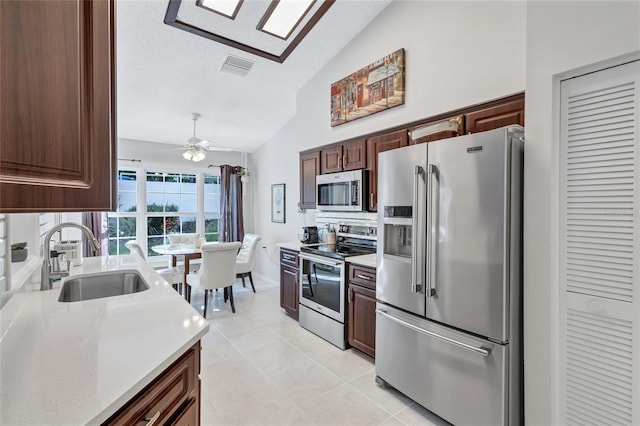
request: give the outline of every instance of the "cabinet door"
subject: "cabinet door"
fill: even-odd
[[[372,137],[367,140],[367,162],[369,173],[369,187],[368,211],[377,211],[377,189],[378,185],[377,176],[378,154],[382,152],[403,147],[408,145],[408,138],[406,129],[396,132]]]
[[[323,148],[321,151],[321,174],[324,174],[342,171],[342,163],[343,147],[344,146],[340,145]]]
[[[350,345],[375,358],[376,308],[376,291],[356,285],[350,285],[348,297],[349,302],[348,315],[348,341]]]
[[[344,171],[362,169],[366,167],[366,139],[361,139],[349,142],[348,142],[343,145],[343,158],[342,162]]]
[[[128,402],[102,425],[119,426],[135,425],[155,419],[156,424],[176,424],[172,419],[179,417],[183,418],[183,422],[178,424],[199,424],[193,421],[195,411],[196,421],[200,408],[200,380],[199,376],[201,347],[199,341],[138,394]]]
[[[115,129],[114,2],[66,0],[54,1],[25,1],[1,0],[0,5],[0,54],[1,60],[0,111],[1,120],[0,129],[0,209],[4,212],[81,211],[111,210],[116,205],[115,189],[116,148]]]
[[[300,196],[299,207],[302,209],[315,209],[317,200],[316,187],[316,177],[320,172],[320,151],[312,151],[314,152],[300,153]]]
[[[280,306],[287,312],[298,319],[299,285],[298,270],[298,252],[282,249],[280,251]]]
[[[466,129],[467,133],[474,133],[486,131],[513,124],[518,124],[524,127],[524,99],[520,99],[515,101],[510,102],[496,106],[487,108],[466,114]]]

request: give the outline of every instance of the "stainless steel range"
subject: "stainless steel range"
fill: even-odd
[[[376,227],[347,224],[339,224],[336,244],[318,244],[301,247],[300,260],[301,260],[299,286],[300,301],[299,320],[300,325],[342,349],[346,349],[345,304],[346,293],[345,274],[345,258],[350,256],[376,253]]]

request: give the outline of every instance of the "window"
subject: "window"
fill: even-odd
[[[220,183],[220,176],[208,175],[204,175],[204,216],[205,230],[204,235],[206,242],[212,242],[219,241],[218,231],[219,233]]]
[[[197,198],[196,175],[192,174],[168,173],[164,172],[146,172],[147,218],[147,239],[149,256],[159,255],[151,250],[151,247],[167,243],[166,235],[177,233],[196,233],[197,205]]]
[[[118,215],[108,214],[108,255],[128,254],[129,250],[125,246],[126,242],[136,238],[137,186],[137,175],[136,171],[128,170],[120,170],[118,173],[118,204],[117,209]]]
[[[186,173],[163,171],[129,170],[119,170],[118,175],[118,206],[116,211],[108,214],[109,255],[128,254],[129,250],[125,246],[126,242],[136,239],[144,246],[146,242],[148,256],[161,256],[152,251],[152,247],[168,243],[167,235],[178,233],[198,233],[205,236],[206,241],[218,241],[219,210],[220,200],[220,176],[197,173]]]

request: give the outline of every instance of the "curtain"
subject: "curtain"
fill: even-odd
[[[87,226],[93,233],[96,238],[100,243],[101,248],[97,251],[94,251],[85,234],[82,232],[83,250],[83,256],[85,257],[100,256],[108,254],[107,245],[108,241],[106,237],[107,235],[107,226],[106,214],[101,212],[90,212],[82,214],[82,219],[83,225]]]
[[[221,185],[220,210],[221,214],[219,228],[219,241],[224,242],[242,241],[244,236],[242,197],[242,187],[241,178],[238,174],[241,169],[239,166],[221,165]]]

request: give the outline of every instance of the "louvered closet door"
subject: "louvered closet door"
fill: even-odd
[[[561,366],[562,422],[568,425],[640,424],[638,387],[640,383],[638,332],[640,313],[639,229],[640,144],[640,60],[627,64],[563,81],[561,85],[561,214],[560,218],[561,348]]]

